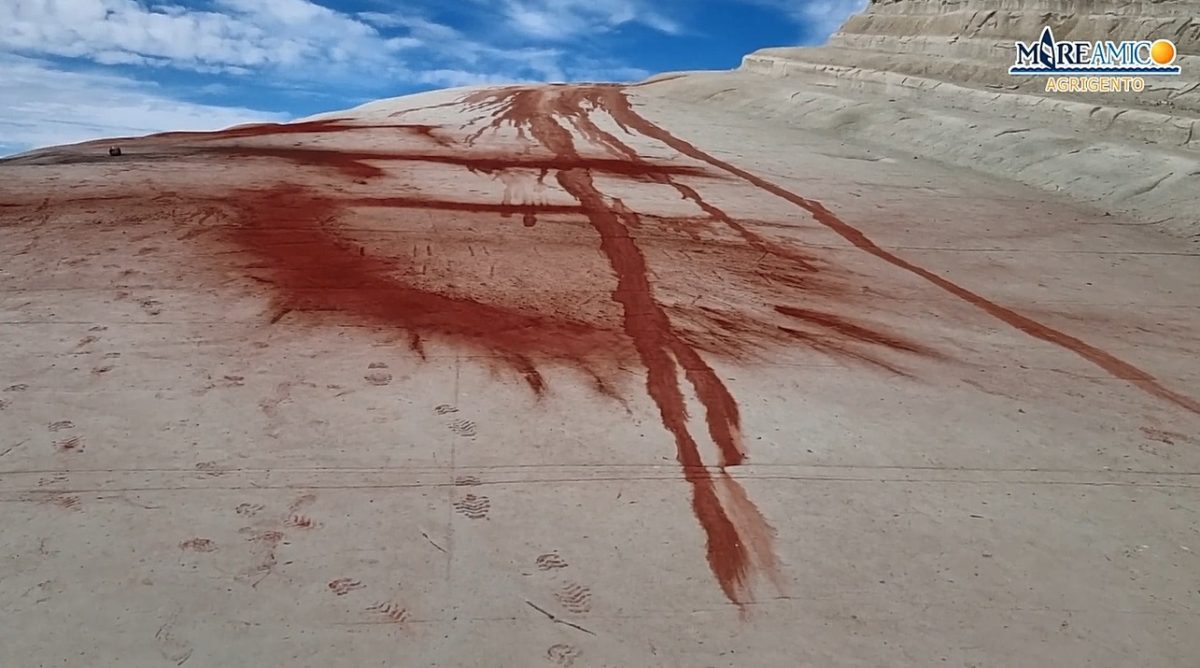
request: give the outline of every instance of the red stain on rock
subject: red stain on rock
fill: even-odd
[[[739,488],[739,484],[723,472],[724,467],[743,462],[738,408],[727,388],[690,342],[680,335],[654,294],[645,255],[625,223],[638,215],[625,207],[617,211],[596,185],[589,171],[575,166],[580,160],[573,136],[559,119],[574,120],[583,133],[612,147],[616,144],[579,119],[586,118],[585,103],[597,103],[593,88],[548,89],[519,87],[478,93],[463,100],[467,105],[493,111],[492,129],[508,125],[528,134],[567,164],[557,171],[558,184],[581,204],[618,281],[611,296],[623,309],[623,327],[647,372],[646,389],[658,407],[665,427],[675,437],[678,458],[693,494],[693,510],[707,536],[708,562],[728,598],[738,604],[748,602],[747,581],[753,563],[775,564],[768,540],[772,530],[743,493],[725,501],[750,505],[739,514],[747,521],[738,527],[719,495],[713,476],[701,458],[699,446],[688,427],[688,413],[679,378],[683,375],[691,384],[705,410],[709,434],[721,453],[720,481],[727,488]],[[644,161],[629,159],[630,173],[642,174]],[[751,554],[751,549],[765,549],[765,554]]]
[[[245,157],[261,157],[283,159],[300,165],[335,169],[348,177],[371,178],[382,176],[387,172],[375,163],[409,162],[437,164],[464,168],[473,172],[494,173],[512,169],[547,170],[584,169],[596,173],[646,180],[656,175],[714,176],[701,167],[642,163],[607,157],[576,157],[572,159],[558,159],[550,156],[517,153],[512,155],[485,151],[448,153],[417,150],[403,151],[352,151],[311,147],[284,147],[249,144],[220,145],[214,144],[188,147],[191,153],[216,153]]]
[[[618,122],[666,145],[682,154],[718,168],[749,183],[766,192],[790,202],[807,211],[814,220],[840,235],[859,249],[891,265],[915,275],[1024,333],[1072,352],[1094,364],[1112,376],[1129,381],[1147,393],[1196,413],[1200,413],[1200,402],[1165,387],[1150,374],[1082,340],[1020,314],[933,272],[880,247],[863,232],[842,220],[819,202],[801,196],[756,175],[710,155],[640,116],[632,108],[626,96],[618,90],[608,94],[604,107]]]
[[[935,352],[926,346],[906,339],[897,335],[871,328],[864,325],[852,322],[845,318],[829,313],[797,307],[777,305],[774,310],[782,314],[812,325],[828,333],[830,337],[838,341],[855,341],[876,344],[890,349],[930,356],[938,356]]]
[[[791,203],[868,254],[919,277],[1029,335],[1063,347],[1155,395],[1200,413],[1195,401],[1164,388],[1151,376],[1080,340],[1036,322],[887,251],[821,205],[703,152],[636,113],[621,86],[517,86],[481,91],[444,105],[473,114],[474,131],[455,143],[444,129],[426,125],[361,125],[342,120],[236,128],[216,133],[179,133],[152,137],[160,145],[181,141],[174,154],[216,154],[282,162],[301,169],[280,169],[276,185],[195,198],[199,208],[230,211],[236,224],[193,243],[231,243],[250,257],[253,276],[274,302],[271,312],[289,316],[271,327],[353,322],[405,335],[410,348],[424,359],[427,340],[469,348],[517,373],[538,397],[549,390],[543,368],[554,365],[584,372],[603,396],[622,398],[613,378],[633,364],[645,368],[645,390],[656,406],[692,494],[692,509],[706,537],[708,565],[728,599],[741,605],[751,600],[751,579],[761,574],[779,583],[770,525],[727,468],[745,462],[739,407],[732,390],[713,365],[716,360],[747,360],[759,351],[798,344],[825,354],[906,375],[894,358],[937,358],[931,346],[846,314],[872,298],[848,287],[850,273],[812,250],[771,239],[705,197],[704,184],[716,179],[739,181]],[[491,239],[469,251],[472,269],[493,263],[485,281],[463,287],[456,273],[432,274],[442,240],[438,225],[472,229],[503,225],[504,235],[540,235],[550,222],[584,232],[569,239],[580,259],[600,253],[606,273],[595,277],[575,266],[536,272],[528,283],[493,280],[498,255],[523,257],[524,244]],[[365,197],[351,185],[400,181],[402,168],[431,165],[458,172],[518,179],[537,191],[550,179],[570,203],[549,204],[508,189],[501,203],[429,194],[406,182],[384,196]],[[350,239],[349,224],[366,216],[404,231],[411,215],[434,228],[407,253],[366,246]],[[272,137],[353,132],[401,132],[416,143],[401,150],[336,150],[316,144],[274,145]],[[604,188],[615,180],[668,189],[696,212],[683,217],[640,212]],[[632,135],[658,142],[699,165],[645,158],[629,142]],[[656,268],[699,275],[695,296],[657,278]],[[478,145],[485,133],[513,131],[520,144],[503,150]],[[603,281],[601,306],[570,292],[581,282]],[[299,173],[345,178],[347,187],[305,185]],[[705,415],[702,435],[690,424],[689,401]],[[701,452],[704,439],[715,445],[719,461],[706,463]],[[625,135],[604,130],[593,118],[605,113]],[[266,531],[251,539],[275,545],[283,534]],[[723,291],[705,305],[696,302],[717,289]],[[655,265],[663,257],[682,258],[671,266]],[[490,257],[484,246],[502,246]]]
[[[384,129],[395,129],[432,138],[436,126],[413,124],[377,124],[365,125],[354,123],[348,119],[334,118],[281,124],[272,123],[248,124],[210,132],[168,132],[149,135],[148,139],[183,139],[222,140],[304,134],[327,134],[359,130]]]
[[[233,240],[260,259],[279,309],[328,317],[336,314],[415,334],[419,338],[436,337],[493,352],[501,352],[524,372],[530,371],[532,357],[556,359],[573,364],[597,350],[618,351],[626,346],[616,332],[562,317],[486,304],[467,297],[448,296],[406,283],[403,273],[413,267],[396,258],[363,256],[322,222],[336,217],[347,203],[323,197],[294,186],[281,186],[267,191],[242,191],[233,195],[241,223],[233,232]]]

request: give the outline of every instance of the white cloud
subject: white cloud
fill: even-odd
[[[107,63],[143,63],[163,60],[177,67],[195,69],[295,67],[326,63],[336,65],[353,61],[358,64],[387,61],[389,48],[374,26],[306,0],[215,0],[213,7],[224,11],[200,11],[174,6],[148,6],[136,0],[6,0],[0,4],[0,49],[19,53],[85,58]]]
[[[382,28],[398,28],[402,27],[408,29],[413,37],[429,42],[434,42],[438,40],[459,40],[464,38],[461,32],[453,28],[427,19],[411,13],[401,13],[392,14],[380,12],[363,12],[356,15],[361,19],[375,26]]]
[[[46,146],[121,135],[137,135],[169,130],[211,130],[249,122],[287,120],[285,115],[249,109],[190,103],[173,99],[150,85],[120,76],[98,73],[64,71],[42,61],[14,56],[0,56],[0,68],[5,74],[0,80],[0,155]]]
[[[508,26],[522,35],[544,40],[569,40],[584,35],[610,30],[622,25],[636,23],[669,34],[677,34],[683,30],[678,23],[650,8],[650,3],[640,0],[501,0],[500,5]]]
[[[849,16],[866,8],[870,0],[750,0],[757,4],[774,8],[786,14],[801,27],[803,41],[823,41],[840,27]]]
[[[535,79],[563,80],[591,75],[595,69],[579,66],[580,55],[572,50],[539,47],[534,43],[518,48],[503,48],[421,16],[419,12],[345,14],[307,0],[211,0],[206,11],[176,6],[150,5],[141,0],[0,0],[0,52],[85,59],[99,64],[168,67],[205,73],[246,75],[259,72],[271,75],[270,85],[286,85],[285,81],[320,81],[323,87],[377,87],[393,83],[455,85],[468,80],[485,81]],[[510,12],[513,21],[525,21],[523,35],[542,33],[547,42],[567,34],[639,20],[670,30],[669,20],[642,9],[639,0],[538,0],[534,2],[508,0],[504,6],[480,6],[480,13]],[[519,5],[527,5],[527,12],[521,15]]]

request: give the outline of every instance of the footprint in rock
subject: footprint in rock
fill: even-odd
[[[261,543],[274,546],[281,542],[285,538],[285,534],[281,531],[275,530],[255,531],[248,526],[239,532],[250,534],[246,541]]]
[[[29,386],[26,384],[14,384],[9,386],[4,389],[5,392],[22,392],[28,390]]]
[[[563,584],[555,594],[556,598],[566,611],[576,614],[583,614],[591,611],[591,599],[592,593],[590,588],[573,582],[568,582]]]
[[[298,497],[289,505],[288,510],[289,513],[295,513],[301,509],[314,503],[318,498],[316,494],[309,492]]]
[[[82,348],[87,346],[98,341],[100,339],[93,335],[87,335],[81,339],[76,345],[76,348]]]
[[[181,542],[179,546],[181,550],[200,552],[212,552],[217,550],[216,544],[210,539],[197,537]]]
[[[490,499],[485,496],[479,496],[472,494],[468,494],[461,499],[453,503],[453,505],[456,511],[470,519],[487,519],[490,512]]]
[[[226,473],[221,468],[219,463],[215,461],[208,461],[204,462],[199,462],[194,465],[194,468],[198,471],[205,472],[208,476],[218,477]]]
[[[37,485],[40,487],[64,483],[68,481],[68,476],[64,474],[56,474],[51,477],[44,477],[39,479]]]
[[[343,596],[354,590],[363,589],[365,586],[360,581],[349,578],[339,578],[328,583],[327,587],[338,596]]]
[[[381,363],[373,363],[367,368],[372,369],[363,377],[367,382],[374,386],[384,386],[390,384],[393,379],[392,374],[384,369],[388,368]]]
[[[1196,443],[1195,439],[1184,434],[1145,426],[1139,428],[1147,439],[1167,445],[1175,445],[1178,443]]]
[[[475,438],[477,431],[477,426],[473,421],[462,419],[455,419],[448,424],[448,428],[454,433],[465,438]]]
[[[305,529],[310,529],[315,526],[315,522],[308,516],[300,514],[291,514],[285,522],[285,525],[289,527]]]
[[[382,615],[392,622],[399,624],[403,623],[409,619],[409,612],[404,608],[395,603],[379,603],[367,608],[367,612],[375,612]]]
[[[454,482],[455,486],[478,486],[482,484],[480,479],[476,476],[472,475],[463,475],[455,478]]]
[[[580,650],[569,644],[561,643],[550,646],[546,652],[546,657],[555,664],[564,668],[570,668],[581,655]]]
[[[458,412],[457,408],[451,405],[445,404],[435,406],[434,411],[437,415],[444,415]]]
[[[168,622],[159,628],[155,636],[162,657],[178,666],[184,665],[193,653],[193,648],[188,642],[175,637],[172,633],[175,621],[175,615]]]
[[[139,301],[139,304],[146,313],[151,316],[156,316],[162,313],[161,305],[162,306],[161,302],[154,299],[144,299]]]
[[[84,448],[82,439],[76,435],[68,438],[59,440],[54,443],[54,446],[58,451],[67,453],[82,452]]]
[[[79,496],[58,494],[45,498],[42,502],[68,510],[81,510],[81,504]]]
[[[261,504],[241,503],[235,508],[235,512],[239,515],[248,516],[253,516],[265,509],[265,506]]]
[[[54,432],[74,428],[75,426],[73,422],[69,420],[61,420],[50,423],[48,426],[48,431]]]
[[[537,569],[543,571],[550,571],[562,569],[569,566],[568,562],[560,555],[556,551],[538,556],[535,562]]]

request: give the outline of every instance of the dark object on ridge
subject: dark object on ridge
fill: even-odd
[[[116,146],[113,146],[108,149],[108,153],[110,156],[115,157],[122,155],[122,152],[120,148]]]

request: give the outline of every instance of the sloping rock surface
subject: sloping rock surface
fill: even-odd
[[[1002,43],[1058,11],[1064,33],[1172,31],[1194,52],[1189,3],[1130,3],[1129,24],[1110,20],[1117,3],[1066,16],[1066,3],[999,3],[982,13],[960,3],[877,3],[822,49],[760,51],[735,72],[668,75],[640,84],[529,85],[444,91],[377,102],[302,122],[114,140],[43,149],[0,165],[0,666],[748,666],[1192,666],[1200,652],[1196,509],[1200,493],[1200,256],[1179,238],[1194,231],[1195,143],[1175,131],[1196,112],[1186,82],[1153,100],[1052,97],[1006,78]]]

